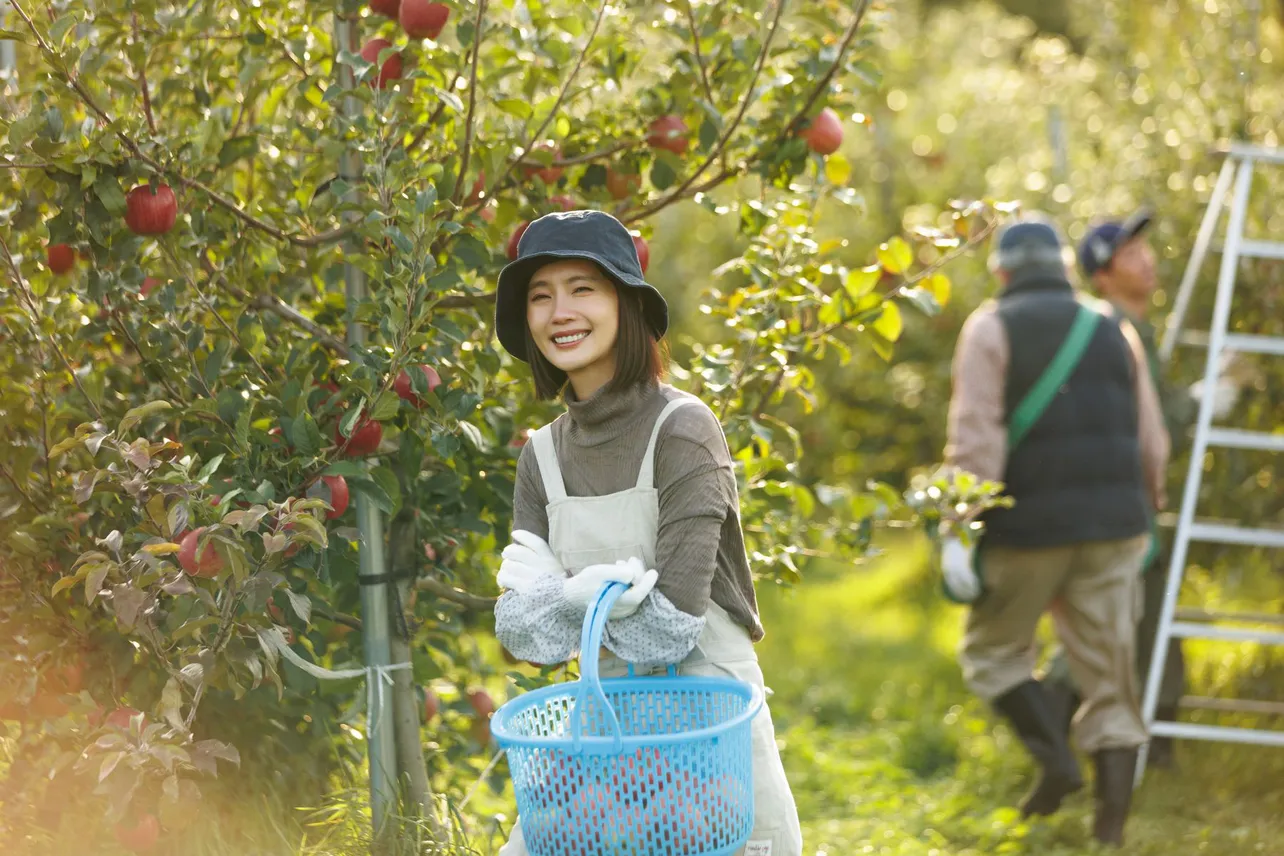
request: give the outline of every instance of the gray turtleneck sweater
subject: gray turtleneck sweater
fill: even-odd
[[[655,588],[633,615],[608,622],[603,644],[620,658],[635,663],[678,663],[692,650],[704,626],[704,616],[712,599],[757,641],[763,636],[740,523],[737,484],[726,439],[716,418],[706,407],[688,406],[675,410],[661,426],[656,445],[654,483],[659,495],[659,525],[655,556],[659,577]],[[584,401],[568,400],[568,412],[553,422],[552,435],[567,493],[571,496],[598,496],[633,488],[655,421],[668,401],[689,395],[670,386],[650,383],[613,394],[601,392]],[[496,607],[496,633],[513,656],[540,663],[562,662],[576,656],[584,612],[565,601],[561,591],[562,580],[549,577],[528,593],[504,592]],[[548,538],[547,500],[534,449],[529,443],[519,458],[514,504],[514,527]]]

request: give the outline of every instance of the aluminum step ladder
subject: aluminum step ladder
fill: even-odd
[[[1284,243],[1246,239],[1244,227],[1255,165],[1284,165],[1284,151],[1237,143],[1223,150],[1226,156],[1202,222],[1159,348],[1161,361],[1168,362],[1177,343],[1207,347],[1203,386],[1190,461],[1179,512],[1155,646],[1146,681],[1143,703],[1143,718],[1152,736],[1284,747],[1284,730],[1250,729],[1155,720],[1159,693],[1171,639],[1204,639],[1253,642],[1284,646],[1284,614],[1214,612],[1176,607],[1185,574],[1189,544],[1196,542],[1284,549],[1284,530],[1246,527],[1223,521],[1212,522],[1195,519],[1206,453],[1211,448],[1284,452],[1284,435],[1213,425],[1213,390],[1223,357],[1236,352],[1284,356],[1284,337],[1230,333],[1230,316],[1238,264],[1241,258],[1284,259]],[[1206,335],[1183,336],[1181,329],[1200,268],[1213,243],[1213,237],[1229,196],[1230,212],[1222,254],[1211,327]],[[1284,703],[1241,700],[1185,698],[1182,706],[1262,714],[1284,714]],[[1139,781],[1147,758],[1143,749],[1137,772]]]

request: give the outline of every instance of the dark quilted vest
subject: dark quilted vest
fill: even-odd
[[[1117,319],[1107,318],[1100,323],[1078,366],[1018,447],[1009,451],[1004,480],[1015,507],[994,510],[985,515],[987,544],[1034,548],[1127,538],[1145,533],[1149,527],[1142,472],[1132,358]],[[1039,279],[1014,283],[1000,295],[998,312],[1006,331],[1010,354],[1005,397],[1008,418],[1042,373],[1065,338],[1079,307],[1070,284],[1061,279]]]

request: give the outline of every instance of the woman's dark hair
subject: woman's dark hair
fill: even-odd
[[[618,330],[616,346],[616,372],[605,388],[606,392],[613,393],[647,381],[657,381],[664,377],[667,357],[663,346],[656,338],[645,317],[641,294],[638,289],[617,284],[618,310]],[[541,400],[549,400],[560,396],[568,381],[567,375],[548,361],[539,349],[527,324],[525,329],[526,351],[534,380],[536,396]]]

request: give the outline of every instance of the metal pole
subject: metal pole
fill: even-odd
[[[379,849],[378,842],[390,831],[388,824],[396,804],[397,773],[393,705],[386,702],[367,712],[367,743],[375,849]],[[382,582],[360,584],[364,662],[367,667],[384,667],[391,663],[388,585]],[[358,492],[356,510],[359,533],[359,572],[363,580],[383,579],[386,569],[383,523],[379,509],[365,496]],[[365,274],[355,265],[348,264],[345,268],[346,297],[348,309],[347,342],[356,348],[366,341],[366,328],[354,319],[355,309],[366,296]],[[336,16],[335,25],[336,57],[339,50],[359,52],[357,22]],[[360,156],[349,150],[341,159],[340,174],[354,188],[362,170]],[[341,85],[350,90],[355,84],[352,68],[336,64]],[[362,110],[361,101],[349,96],[341,101],[344,115],[353,116]],[[368,697],[381,698],[391,695],[377,687]],[[368,673],[367,681],[382,681],[382,675]],[[351,242],[347,250],[354,253],[362,245]]]
[[[9,87],[13,87],[16,94],[17,67],[16,44],[9,40],[0,40],[0,95],[4,94]],[[7,2],[0,2],[0,24],[4,24],[8,16],[8,9],[11,4]]]

